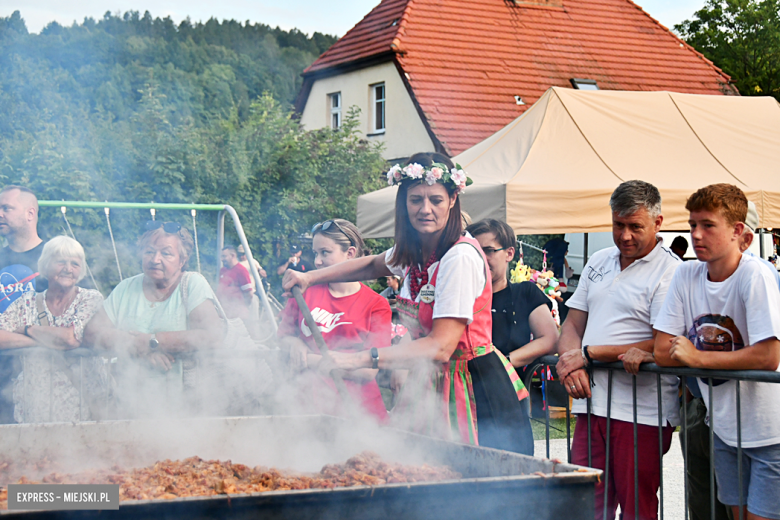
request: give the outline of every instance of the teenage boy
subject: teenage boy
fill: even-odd
[[[677,270],[661,311],[654,325],[657,332],[654,352],[657,365],[726,370],[761,370],[776,371],[780,362],[780,294],[771,275],[756,258],[740,253],[740,246],[748,205],[744,193],[737,187],[726,184],[716,184],[700,189],[689,198],[686,205],[694,250],[699,262],[687,262]],[[746,506],[745,519],[780,519],[780,384],[743,381],[741,385],[741,426],[743,502]],[[708,381],[699,379],[698,383],[714,427],[714,459],[719,501],[732,508],[734,517],[738,517],[739,489],[737,454],[738,437],[735,381],[713,380],[713,402],[709,402]]]

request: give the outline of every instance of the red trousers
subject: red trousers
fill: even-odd
[[[623,520],[635,520],[634,457],[633,423],[611,419],[610,424],[610,440],[607,520],[614,520],[617,506],[620,505]],[[658,427],[637,424],[637,437],[639,476],[638,496],[639,500],[639,520],[654,520],[658,518],[658,499],[657,494],[660,483],[660,469]],[[605,470],[607,430],[607,421],[605,417],[591,415],[591,450],[592,462],[591,467]],[[588,420],[586,414],[578,414],[572,446],[572,463],[588,467]],[[602,520],[604,512],[604,491],[605,481],[603,477],[595,490],[595,520]],[[663,430],[663,454],[670,448],[674,428],[667,425]]]

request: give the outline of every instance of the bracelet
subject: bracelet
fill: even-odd
[[[586,364],[590,364],[593,361],[590,355],[588,350],[589,346],[585,345],[582,349],[582,353],[584,358],[585,358]]]
[[[28,325],[27,324],[24,328],[24,335],[28,337],[29,337],[28,330],[30,326]]]

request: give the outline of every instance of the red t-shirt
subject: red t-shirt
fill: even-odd
[[[380,348],[390,346],[391,338],[391,310],[388,301],[363,284],[358,292],[352,295],[343,297],[334,297],[330,292],[328,286],[325,284],[308,287],[304,297],[329,349],[338,352],[358,352],[368,350],[373,347]],[[294,298],[290,298],[281,314],[281,321],[278,331],[278,336],[296,336],[303,340],[308,346],[312,353],[319,354],[320,352]],[[363,407],[382,421],[387,420],[387,413],[377,383],[373,380],[363,384],[345,379],[346,386],[357,401],[362,403]],[[332,379],[321,377],[318,382],[335,388]],[[333,409],[325,410],[319,409],[333,413]],[[311,399],[316,403],[316,395]]]
[[[252,290],[251,278],[248,271],[244,266],[239,263],[232,268],[223,267],[220,271],[219,285],[217,289],[217,295],[226,313],[229,318],[243,317],[242,315],[249,308],[242,293]]]

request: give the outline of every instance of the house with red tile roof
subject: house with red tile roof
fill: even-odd
[[[361,109],[359,129],[371,140],[384,141],[386,159],[405,158],[418,151],[436,151],[454,156],[486,138],[526,111],[551,86],[586,89],[646,91],[670,91],[701,94],[739,95],[729,76],[630,0],[384,0],[303,72],[304,82],[295,105],[306,128],[338,127],[353,105]]]

